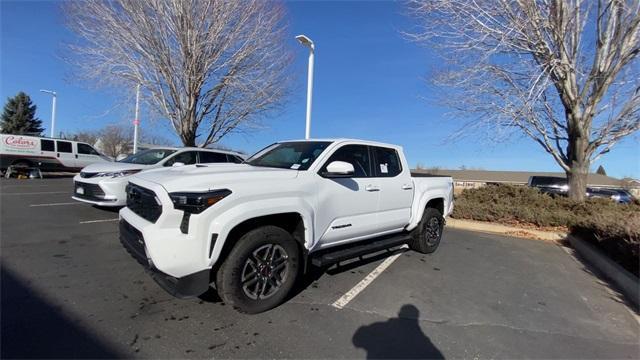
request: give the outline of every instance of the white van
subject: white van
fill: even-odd
[[[80,142],[61,139],[56,139],[22,135],[1,134],[0,137],[0,170],[5,171],[9,166],[28,167],[37,167],[44,171],[67,171],[76,172],[88,165],[101,162],[110,162],[111,160],[94,149],[91,145]]]

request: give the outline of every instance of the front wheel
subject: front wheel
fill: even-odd
[[[216,284],[220,297],[239,311],[245,313],[259,313],[275,307],[283,302],[295,284],[300,262],[298,245],[291,235],[281,228],[274,226],[263,226],[248,232],[240,238],[216,274]]]
[[[441,239],[444,226],[444,219],[441,213],[436,208],[426,208],[421,220],[417,227],[411,232],[412,239],[409,243],[409,247],[413,250],[422,253],[427,254],[435,252],[439,245]]]

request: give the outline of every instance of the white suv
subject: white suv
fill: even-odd
[[[163,147],[144,150],[117,162],[91,164],[82,169],[81,173],[74,177],[74,194],[72,199],[100,206],[117,207],[126,205],[126,196],[125,189],[130,175],[146,170],[167,167],[207,163],[240,163],[244,161],[243,156],[235,152],[198,148],[175,148]]]

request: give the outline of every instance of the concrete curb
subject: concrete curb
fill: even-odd
[[[522,228],[486,222],[459,219],[447,218],[446,222],[447,226],[454,228],[505,235],[516,237],[549,241],[555,241],[564,239],[567,234],[562,232],[543,231],[539,230]]]
[[[583,240],[577,237],[569,235],[567,238],[572,246],[578,253],[582,257],[599,271],[608,279],[613,282],[621,293],[631,302],[637,307],[640,307],[640,280],[631,273],[597,250],[594,246]]]

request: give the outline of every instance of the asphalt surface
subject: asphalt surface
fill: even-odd
[[[446,229],[440,249],[430,256],[406,251],[341,310],[331,305],[357,284],[384,260],[384,256],[307,277],[293,299],[272,311],[255,315],[240,315],[212,294],[200,299],[177,300],[159,288],[121,246],[117,238],[117,213],[74,202],[70,197],[72,179],[0,180],[2,357],[107,358],[122,357],[201,358],[631,358],[640,358],[638,319],[590,270],[559,246],[549,243]]]

